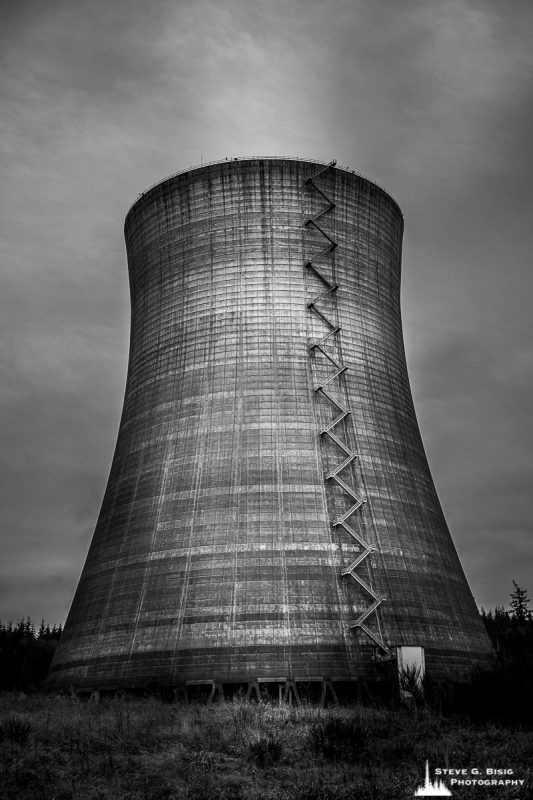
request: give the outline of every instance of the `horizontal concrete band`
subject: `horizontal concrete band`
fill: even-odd
[[[171,663],[181,660],[193,659],[197,661],[204,658],[208,659],[232,656],[235,660],[252,656],[271,655],[276,654],[282,659],[290,655],[329,655],[337,653],[345,656],[345,648],[333,645],[328,648],[312,647],[305,645],[292,644],[284,648],[277,648],[271,645],[257,646],[251,645],[241,650],[231,647],[202,647],[185,649],[155,650],[147,652],[118,655],[89,657],[64,663],[57,663],[52,666],[51,673],[58,672],[64,669],[71,669],[104,664],[108,666],[130,664],[134,669],[137,664],[152,663]],[[465,650],[426,648],[424,653],[429,662],[449,657],[457,661],[463,659],[469,662],[476,659],[476,654]],[[258,672],[258,675],[267,675],[272,672],[269,668]]]

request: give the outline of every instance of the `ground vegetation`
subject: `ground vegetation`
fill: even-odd
[[[0,786],[4,800],[232,800],[399,800],[413,797],[416,787],[423,782],[426,759],[434,767],[512,769],[521,786],[463,787],[452,795],[463,800],[531,800],[533,793],[533,625],[527,593],[515,584],[509,611],[500,608],[480,612],[495,650],[490,664],[459,683],[421,683],[416,675],[405,675],[395,703],[385,705],[369,699],[365,705],[319,707],[245,701],[242,697],[211,704],[177,702],[167,693],[147,692],[145,696],[102,696],[96,701],[70,694],[45,693],[41,685],[62,629],[43,624],[36,630],[29,619],[14,625],[0,625],[0,672],[3,691],[0,695]]]

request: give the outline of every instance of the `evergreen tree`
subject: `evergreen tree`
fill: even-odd
[[[514,620],[520,624],[524,624],[532,618],[531,610],[527,607],[530,600],[527,596],[527,591],[520,588],[517,583],[513,580],[514,589],[511,595],[510,605],[512,610],[511,614]]]

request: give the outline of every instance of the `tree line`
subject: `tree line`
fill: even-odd
[[[529,607],[530,600],[527,596],[527,591],[520,588],[514,580],[514,589],[511,594],[510,611],[498,606],[493,610],[486,611],[481,608],[481,616],[492,644],[496,663],[501,668],[508,668],[516,671],[525,670],[533,671],[533,614]]]
[[[62,626],[50,625],[43,620],[37,630],[29,617],[15,624],[0,622],[0,690],[9,690],[32,691],[38,690],[43,685],[54,653],[62,632]]]

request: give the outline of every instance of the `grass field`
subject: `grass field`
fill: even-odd
[[[411,797],[423,778],[426,758],[432,767],[476,768],[511,768],[525,782],[523,787],[466,787],[454,789],[453,798],[529,800],[533,797],[533,729],[503,727],[492,724],[474,724],[421,709],[331,708],[278,706],[235,701],[208,706],[164,703],[158,699],[105,699],[97,703],[82,702],[72,697],[0,694],[0,796],[8,800],[101,800],[111,798],[140,799],[237,800],[400,800]]]

